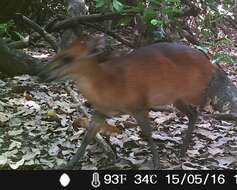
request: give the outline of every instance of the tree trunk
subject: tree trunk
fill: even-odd
[[[9,76],[14,76],[24,74],[36,75],[39,71],[42,66],[42,62],[41,64],[40,61],[22,52],[16,50],[12,50],[8,48],[6,44],[1,40],[0,41],[0,72]]]
[[[73,28],[68,29],[63,32],[61,36],[60,47],[60,49],[65,49],[63,48],[68,47],[69,44],[78,37],[80,36],[83,30],[83,26],[78,24]],[[73,17],[78,16],[85,15],[87,11],[87,6],[86,8],[85,0],[68,0],[68,12],[69,16]]]

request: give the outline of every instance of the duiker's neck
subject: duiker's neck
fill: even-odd
[[[98,64],[96,59],[86,59],[88,60],[83,60],[83,61],[73,68],[73,73],[74,71],[79,79],[86,78],[92,80],[102,80],[107,78],[107,73],[103,70],[99,64]]]

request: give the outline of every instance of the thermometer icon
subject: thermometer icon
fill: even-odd
[[[99,178],[99,174],[100,173],[94,172],[92,176],[92,178],[91,185],[95,188],[99,187],[101,184]]]

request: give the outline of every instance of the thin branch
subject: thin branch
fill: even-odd
[[[12,42],[7,44],[8,47],[18,49],[25,48],[29,46],[29,35],[27,36],[21,40]]]
[[[202,115],[204,117],[213,118],[219,120],[229,121],[233,121],[237,122],[237,114],[233,113],[225,114],[206,114],[202,113],[199,115]]]
[[[105,140],[98,132],[95,137],[96,142],[107,152],[109,152],[110,155],[113,159],[116,158],[116,155],[112,149]],[[74,102],[78,104],[79,108],[83,113],[85,115],[88,117],[89,117],[89,113],[87,112],[85,107],[81,104],[81,102],[78,98],[78,96],[67,84],[65,90],[71,95],[74,101]]]
[[[189,8],[185,10],[181,13],[176,14],[175,16],[180,17],[187,17],[191,16],[195,17],[198,16],[201,10],[201,9],[197,7],[194,3],[188,0],[184,0],[180,1],[182,2],[189,7]]]
[[[65,90],[66,88],[66,90],[70,95],[75,103],[78,104],[78,111],[81,111],[85,116],[89,118],[90,116],[86,109],[82,104],[78,97],[78,94],[74,93],[76,92],[72,90],[71,87],[70,88],[67,84]]]
[[[41,35],[52,47],[56,52],[58,51],[58,47],[56,43],[56,41],[55,41],[53,36],[47,32],[36,23],[31,20],[25,16],[21,15],[23,14],[17,13],[18,16],[29,26],[35,31]]]
[[[220,15],[215,19],[210,22],[213,23],[218,21],[219,23],[220,21],[221,20],[227,16],[228,16],[229,13],[235,8],[236,8],[237,4],[237,0],[235,0],[234,5],[233,3],[233,7],[232,5],[228,10],[227,9],[225,13]],[[211,6],[212,10],[213,10],[219,13],[218,10],[212,7]]]
[[[107,13],[105,14],[96,14],[88,15],[78,16],[70,18],[66,18],[66,19],[54,25],[51,29],[51,31],[58,31],[62,29],[65,29],[73,27],[76,25],[81,23],[82,22],[101,22],[107,20],[112,20],[121,18],[127,16],[131,16],[135,14],[136,13]]]
[[[105,29],[104,28],[94,24],[86,23],[80,23],[83,25],[93,28],[106,34],[112,37],[123,44],[129,47],[134,49],[135,47],[136,49],[135,45],[132,44],[128,41],[122,38],[118,35],[111,31],[109,31]]]

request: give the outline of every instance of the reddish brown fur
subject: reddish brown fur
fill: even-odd
[[[213,75],[218,68],[212,65],[205,54],[199,51],[186,46],[173,43],[160,43],[141,48],[133,53],[119,58],[113,58],[106,62],[100,63],[96,54],[98,47],[94,40],[87,42],[82,40],[74,43],[70,48],[59,54],[56,60],[63,60],[63,65],[58,65],[57,61],[50,68],[56,76],[55,78],[62,76],[69,75],[73,76],[78,83],[79,88],[81,92],[95,108],[99,112],[95,112],[92,117],[92,122],[89,123],[85,137],[76,153],[68,164],[69,169],[73,167],[77,161],[83,157],[87,146],[99,130],[104,123],[106,116],[112,116],[116,114],[127,113],[133,116],[136,120],[148,142],[153,156],[154,169],[160,168],[159,157],[155,144],[151,136],[152,129],[147,116],[148,109],[161,105],[173,104],[188,117],[189,122],[187,131],[183,140],[183,144],[180,155],[184,155],[190,143],[192,133],[197,117],[197,112],[194,106],[203,106],[206,99],[206,90]]]
[[[202,105],[204,98],[204,93],[212,74],[216,69],[202,52],[183,45],[172,43],[160,43],[141,48],[133,53],[129,55],[111,60],[101,64],[97,64],[96,58],[85,59],[85,55],[89,54],[90,49],[85,42],[81,41],[76,43],[70,48],[62,53],[60,56],[67,54],[77,59],[64,72],[71,74],[78,82],[80,90],[96,110],[110,116],[119,113],[134,113],[141,110],[145,110],[160,105],[174,104],[177,100],[181,100],[185,103],[197,106]]]

